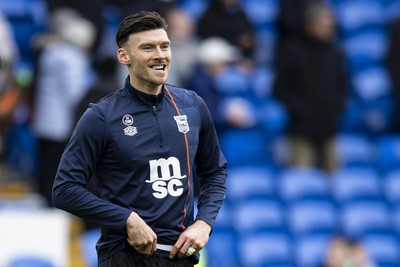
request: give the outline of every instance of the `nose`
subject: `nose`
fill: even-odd
[[[158,46],[156,50],[155,48],[155,57],[158,59],[162,59],[162,60],[166,59],[166,56],[164,51],[159,47]]]

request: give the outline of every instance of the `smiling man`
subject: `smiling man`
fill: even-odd
[[[120,63],[127,66],[129,74],[124,87],[89,107],[78,123],[60,162],[53,188],[53,204],[57,207],[101,225],[102,233],[97,246],[100,267],[149,266],[192,266],[199,261],[199,251],[207,244],[214,222],[225,197],[226,185],[226,161],[221,151],[211,116],[203,100],[192,91],[165,84],[170,66],[171,53],[166,21],[155,12],[141,12],[127,17],[120,23],[116,36],[118,47],[117,57]],[[200,183],[196,217],[194,213],[194,192],[192,171],[195,167]],[[85,186],[92,177],[96,180],[98,195],[90,193]]]

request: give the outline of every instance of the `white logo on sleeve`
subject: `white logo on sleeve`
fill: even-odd
[[[156,160],[149,160],[150,174],[150,179],[145,181],[148,183],[152,183],[152,187],[154,191],[153,196],[160,199],[164,198],[168,195],[176,197],[182,195],[183,191],[183,185],[181,179],[186,178],[186,175],[182,176],[181,174],[180,161],[175,157],[171,157],[167,159],[163,158]]]

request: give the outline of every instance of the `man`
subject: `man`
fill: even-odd
[[[129,74],[124,88],[104,98],[96,104],[91,105],[79,121],[60,162],[53,189],[53,202],[55,206],[87,219],[93,220],[102,227],[102,235],[97,244],[99,266],[192,266],[198,262],[198,252],[206,245],[218,212],[225,197],[226,183],[226,162],[219,145],[212,120],[204,101],[193,92],[166,84],[171,58],[170,43],[166,30],[166,21],[155,12],[141,12],[124,18],[119,27],[115,38],[119,47],[117,54],[119,62],[127,66]],[[194,218],[193,171],[194,165],[200,181],[197,218]],[[93,174],[96,178],[98,197],[86,190],[84,186]]]
[[[288,131],[292,151],[291,156],[291,164],[298,166],[316,167],[328,172],[335,171],[338,165],[335,148],[335,142],[339,129],[338,121],[346,105],[346,85],[347,81],[342,52],[335,46],[336,28],[336,19],[330,7],[323,3],[314,3],[305,8],[301,34],[282,43],[277,59],[276,78],[274,88],[274,94],[286,107],[290,115],[290,121]]]

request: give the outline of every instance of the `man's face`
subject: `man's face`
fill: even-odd
[[[171,56],[170,41],[165,30],[163,29],[158,29],[154,30],[146,31],[131,34],[125,46],[118,50],[118,57],[120,62],[128,66],[131,84],[137,89],[152,94],[157,94],[161,91],[162,85],[167,79],[170,66]]]

